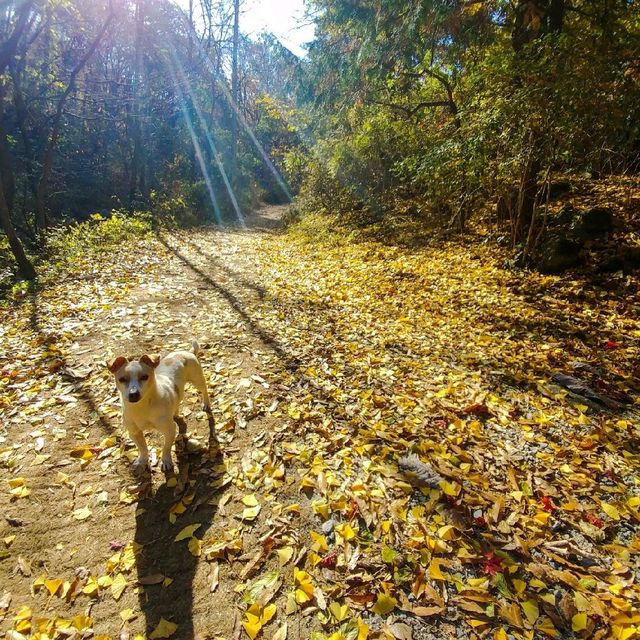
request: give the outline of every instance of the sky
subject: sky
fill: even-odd
[[[281,42],[285,46],[298,56],[305,55],[304,45],[312,40],[314,31],[313,26],[304,16],[305,6],[304,0],[245,0],[241,6],[240,30],[247,35],[255,35],[264,30],[272,32]]]
[[[240,31],[250,36],[256,36],[262,31],[267,31],[272,33],[279,39],[281,43],[298,56],[306,55],[304,45],[312,40],[314,35],[314,28],[310,21],[305,18],[305,0],[241,0]],[[185,10],[189,4],[188,0],[176,0],[177,4]]]

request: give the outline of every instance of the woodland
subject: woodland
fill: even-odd
[[[635,640],[640,631],[640,8],[632,0],[305,0],[305,19],[316,31],[299,56],[269,32],[246,34],[247,0],[3,0],[0,11],[0,632],[8,640],[156,640],[481,640]],[[188,348],[195,338],[212,402],[207,412],[190,386],[182,403],[172,473],[160,470],[160,434],[149,432],[150,469],[134,474],[135,447],[122,425],[120,397],[106,363]]]

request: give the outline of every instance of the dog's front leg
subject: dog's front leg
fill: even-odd
[[[130,436],[138,448],[138,457],[133,464],[134,472],[140,473],[148,467],[149,463],[149,453],[145,437],[143,431],[139,429],[133,424],[127,424],[125,425]]]

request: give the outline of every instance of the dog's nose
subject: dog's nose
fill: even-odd
[[[129,401],[134,403],[140,400],[140,392],[137,390],[133,390],[129,392],[128,397]]]

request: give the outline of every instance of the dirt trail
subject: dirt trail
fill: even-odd
[[[12,603],[31,606],[35,619],[71,618],[81,612],[91,617],[95,633],[117,637],[151,635],[162,617],[178,626],[172,638],[231,637],[238,626],[234,604],[241,565],[219,565],[219,586],[211,587],[218,565],[189,550],[188,541],[174,542],[176,535],[188,525],[197,524],[196,538],[220,541],[228,537],[231,548],[240,539],[249,553],[260,547],[256,531],[263,533],[264,515],[243,523],[239,518],[245,506],[237,499],[253,492],[238,479],[238,465],[252,465],[261,445],[270,440],[277,394],[269,380],[269,372],[290,365],[275,338],[253,318],[250,309],[265,294],[253,269],[256,248],[268,234],[277,232],[282,207],[271,207],[247,219],[247,229],[204,231],[197,236],[161,234],[154,241],[163,249],[162,270],[144,268],[144,276],[131,286],[119,281],[115,287],[127,286],[118,304],[108,298],[83,321],[74,321],[73,338],[59,380],[51,391],[45,388],[16,408],[5,408],[3,453],[17,467],[31,495],[18,501],[3,495],[3,536],[15,535],[4,563],[0,589],[11,593]],[[137,487],[129,466],[134,450],[117,444],[122,434],[115,388],[102,367],[108,355],[165,351],[187,347],[195,336],[202,344],[202,361],[211,389],[219,437],[209,442],[207,416],[198,410],[196,391],[188,393],[182,409],[191,439],[178,457],[178,486],[168,486],[155,460],[152,496],[135,502]],[[48,335],[47,312],[34,298],[31,322],[36,341],[54,344],[59,336]],[[64,583],[50,595],[56,584],[48,583],[31,596],[32,584],[40,576]],[[136,544],[136,568],[122,562],[131,542]],[[113,585],[119,573],[127,584],[121,596]],[[122,557],[115,571],[108,560],[119,553]],[[13,618],[7,615],[2,630],[13,626]],[[100,581],[100,587],[91,593],[92,579]],[[125,624],[118,614],[129,609]],[[142,587],[135,582],[141,579],[153,583]],[[148,436],[158,449],[161,440]]]

